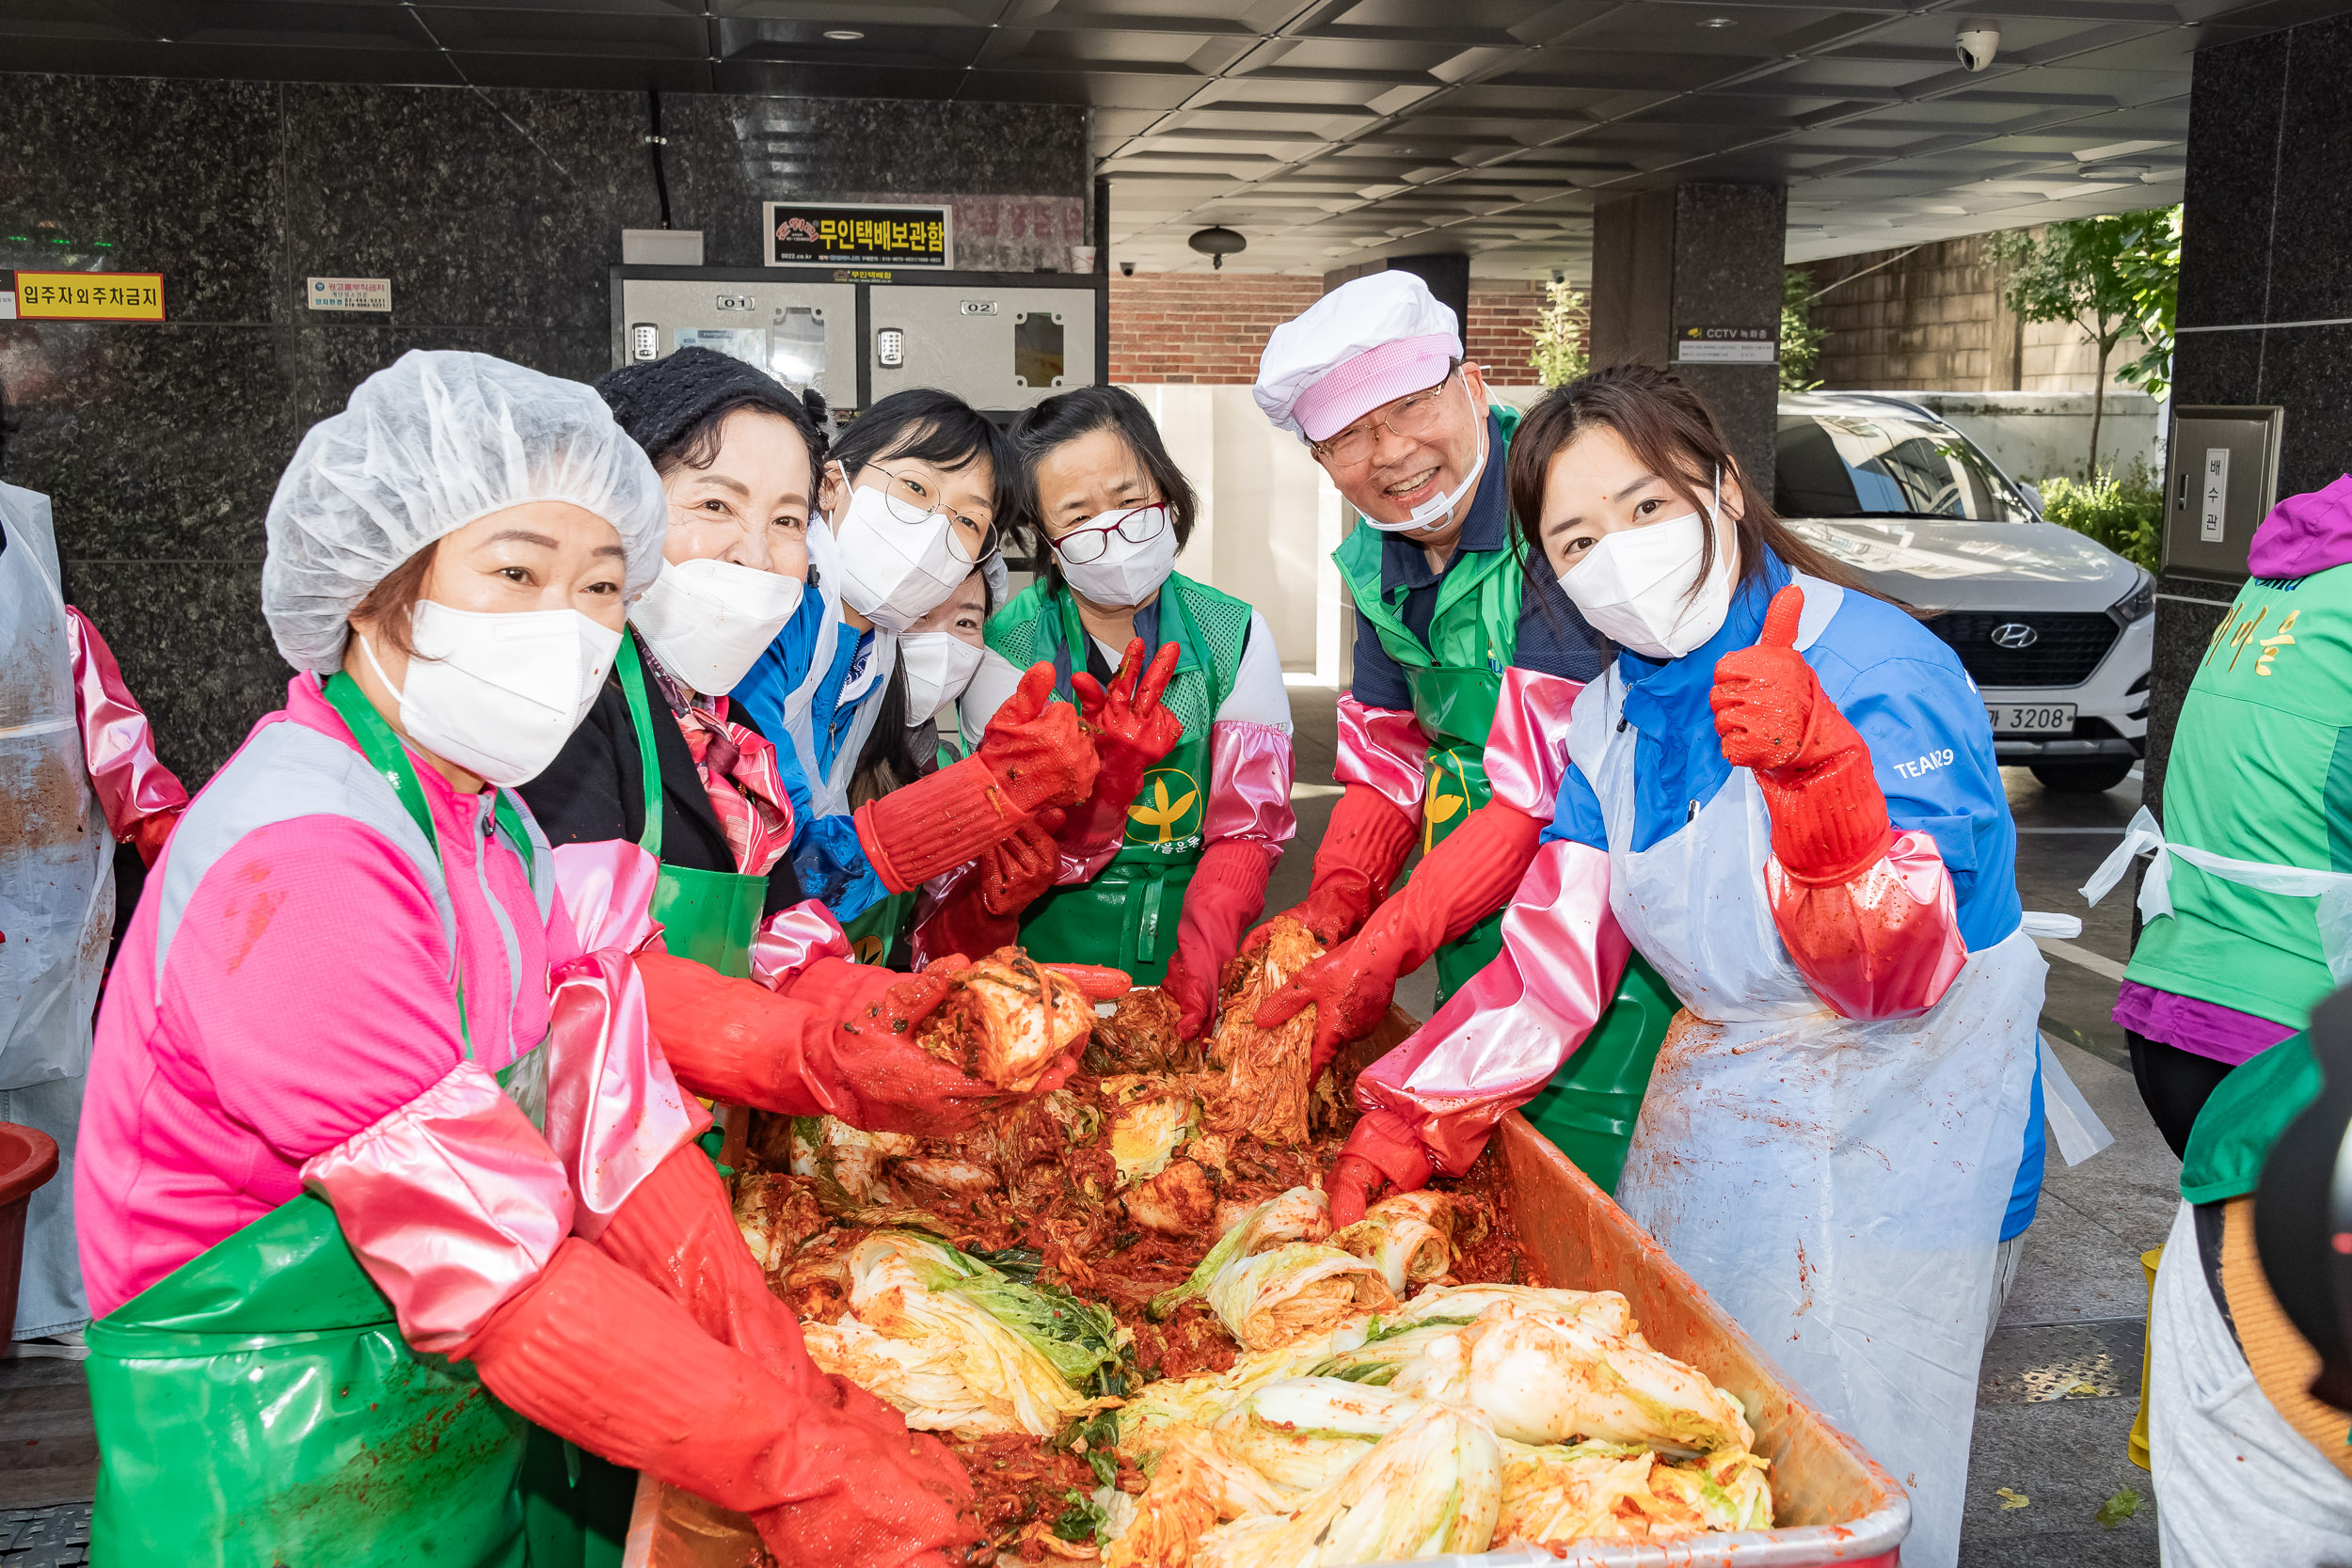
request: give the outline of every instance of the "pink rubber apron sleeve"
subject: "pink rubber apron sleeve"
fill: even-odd
[[[1516,667],[1504,672],[1493,722],[1484,753],[1484,765],[1493,798],[1510,804],[1524,815],[1549,821],[1569,763],[1566,741],[1569,713],[1583,683]]]
[[[1608,907],[1609,862],[1604,850],[1565,841],[1541,846],[1502,923],[1502,948],[1498,958],[1466,983],[1421,1029],[1360,1073],[1355,1101],[1365,1113],[1381,1112],[1416,1136],[1438,1172],[1459,1176],[1474,1161],[1500,1118],[1532,1098],[1582,1042],[1613,996],[1630,948]]]
[[[573,1203],[563,1163],[487,1070],[467,1060],[405,1106],[301,1166],[304,1184],[332,1203],[344,1236],[366,1272],[391,1302],[405,1339],[421,1351],[446,1354],[478,1332],[499,1307],[536,1279],[572,1227]]]
[[[158,758],[149,720],[129,689],[109,649],[94,626],[75,608],[68,606],[66,615],[72,682],[86,764],[110,829],[118,841],[131,841],[149,818],[174,816],[186,807],[189,797],[182,783]]]
[[[1408,816],[1417,831],[1421,825],[1428,741],[1410,712],[1374,707],[1359,703],[1351,695],[1343,695],[1337,702],[1338,738],[1334,775],[1338,784],[1361,784],[1375,789]]]
[[[1295,836],[1296,823],[1290,797],[1296,766],[1292,738],[1280,726],[1237,721],[1216,721],[1211,725],[1211,782],[1201,827],[1206,843],[1248,839],[1277,847]]]
[[[819,900],[805,899],[767,918],[751,944],[752,977],[772,990],[786,987],[810,964],[821,958],[850,958],[853,949],[840,924]]]

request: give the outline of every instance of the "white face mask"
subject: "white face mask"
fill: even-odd
[[[1605,534],[1558,578],[1564,592],[1592,626],[1620,646],[1651,658],[1677,658],[1708,641],[1724,626],[1733,587],[1733,561],[1720,529],[1720,472],[1708,519],[1695,513]],[[1717,547],[1706,579],[1692,591],[1709,528],[1717,530]]]
[[[1059,562],[1063,578],[1074,591],[1099,607],[1116,609],[1142,604],[1160,589],[1170,574],[1179,549],[1172,522],[1163,516],[1158,532],[1141,543],[1132,543],[1117,531],[1100,536],[1106,541],[1103,555],[1085,562]],[[1091,518],[1084,527],[1097,529],[1111,526],[1136,509],[1124,508]]]
[[[1473,494],[1480,481],[1489,454],[1486,420],[1482,415],[1478,420],[1479,440],[1478,456],[1470,474],[1463,483],[1448,494],[1433,498],[1414,507],[1406,519],[1395,522],[1381,521],[1365,515],[1363,520],[1376,530],[1387,532],[1403,532],[1441,526],[1467,498]]]
[[[400,726],[417,745],[498,785],[512,787],[534,778],[552,762],[593,705],[621,637],[574,610],[502,613],[465,611],[424,598],[415,605],[410,634],[420,657],[409,660],[405,687],[394,689],[368,640],[361,639],[361,648],[382,684],[398,698]]]
[[[853,488],[831,527],[839,546],[842,603],[883,630],[901,632],[949,597],[973,571],[973,563],[958,559],[951,546],[953,524],[947,514],[936,512],[916,525],[902,523],[891,514],[885,495],[876,488]]]
[[[666,670],[696,692],[715,696],[731,691],[798,609],[804,586],[800,579],[721,560],[699,559],[682,562],[665,562],[653,586],[630,608],[629,618]]]
[[[946,631],[931,631],[902,635],[898,641],[898,658],[905,673],[907,696],[906,712],[910,726],[928,721],[947,702],[961,698],[983,662],[983,650]]]

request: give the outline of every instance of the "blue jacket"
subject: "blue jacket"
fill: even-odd
[[[1839,612],[1804,655],[1827,694],[1868,743],[1894,829],[1928,832],[1952,879],[1961,935],[1971,952],[1993,947],[2018,929],[2022,913],[2014,875],[2016,837],[1980,694],[1950,648],[1899,607],[1850,591]],[[1733,770],[1721,752],[1708,701],[1716,663],[1724,655],[1755,644],[1772,594],[1791,580],[1788,566],[1769,556],[1761,578],[1736,591],[1724,625],[1710,641],[1678,659],[1659,660],[1620,650],[1616,667],[1627,687],[1625,713],[1637,733],[1633,851],[1646,850],[1680,828],[1729,781]],[[1544,838],[1607,848],[1600,804],[1589,782],[1571,765]],[[2023,1162],[2002,1240],[2019,1233],[2030,1223],[2039,1196],[2044,1150],[2041,1078],[2037,1069]]]

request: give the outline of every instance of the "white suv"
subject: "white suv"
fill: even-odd
[[[2120,784],[2144,752],[2153,642],[2153,578],[2090,538],[2041,518],[2039,494],[2008,477],[1958,430],[1915,404],[1879,394],[1823,392],[1780,396],[1775,508],[1800,535],[1846,565],[1876,592],[1924,613],[1924,625],[1953,647],[1985,699],[2000,763],[2028,767],[2044,788],[2092,793]]]

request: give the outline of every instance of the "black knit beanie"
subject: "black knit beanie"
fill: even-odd
[[[592,385],[612,410],[616,421],[657,465],[707,423],[748,406],[790,420],[809,443],[813,467],[820,467],[828,440],[824,426],[826,404],[813,388],[800,397],[757,367],[708,349],[690,346],[653,362],[631,364],[605,374]]]

